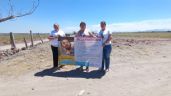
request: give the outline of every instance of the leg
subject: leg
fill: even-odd
[[[104,57],[106,56],[104,56],[105,52],[104,47],[103,50],[102,63],[101,69],[103,72],[104,69],[104,65],[105,61]]]
[[[86,72],[89,72],[89,66],[86,66]]]
[[[106,70],[109,71],[110,59],[110,57],[106,58]]]
[[[107,59],[106,61],[107,57],[107,48],[108,47],[104,46],[103,51],[103,56],[104,68],[105,66],[104,70],[106,70],[106,63]]]
[[[89,62],[86,62],[85,66],[86,68],[85,67],[86,72],[89,72]]]
[[[51,46],[53,55],[53,67],[58,67],[58,47],[55,47]]]
[[[109,70],[110,60],[110,56],[112,48],[112,46],[111,45],[107,45],[106,48],[106,55],[105,53],[106,57],[105,55],[106,66],[105,66],[107,70]]]

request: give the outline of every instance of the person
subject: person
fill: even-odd
[[[101,70],[104,71],[109,71],[110,59],[110,55],[112,50],[112,46],[111,43],[112,37],[111,32],[107,29],[106,28],[106,22],[104,21],[103,20],[100,24],[101,30],[100,30],[98,35],[102,38],[103,46],[103,52],[102,65]]]
[[[65,33],[60,29],[59,24],[55,24],[53,25],[54,29],[54,30],[50,32],[50,36],[49,34],[48,39],[49,39],[51,43],[51,47],[53,56],[53,68],[55,68],[59,69],[58,62],[58,46],[59,46],[58,42],[59,44],[58,39],[60,37],[64,37],[65,35]]]
[[[76,37],[93,37],[93,34],[86,29],[86,23],[85,22],[81,22],[80,25],[80,30],[76,33]]]
[[[65,55],[74,56],[74,49],[71,43],[68,39],[64,39],[61,41],[62,53]]]
[[[75,36],[78,37],[93,37],[93,35],[90,31],[89,33],[87,29],[86,28],[86,23],[85,22],[81,22],[80,25],[80,29],[76,34]],[[80,66],[79,70],[80,69],[82,72],[84,70],[83,67],[84,66]],[[85,70],[88,72],[89,70],[89,65],[88,67],[87,65]]]

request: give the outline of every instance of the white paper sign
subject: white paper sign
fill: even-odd
[[[88,64],[89,66],[96,67],[100,68],[102,64],[102,40],[101,38],[91,37],[75,37],[74,42],[75,46],[74,44],[75,49],[74,47],[75,53],[75,60],[78,66],[79,65],[83,65],[86,64],[84,65]]]

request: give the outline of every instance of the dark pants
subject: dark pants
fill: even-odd
[[[53,67],[58,67],[58,47],[51,46],[52,51],[53,55]]]
[[[105,69],[109,69],[110,61],[110,56],[112,48],[112,46],[110,45],[105,45],[103,48],[103,52],[102,65],[102,70],[104,70],[104,67],[105,65]]]

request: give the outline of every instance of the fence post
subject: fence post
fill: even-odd
[[[16,49],[16,46],[13,33],[11,31],[10,33],[10,37],[11,49]]]
[[[43,41],[39,33],[38,34],[39,38],[43,44]]]
[[[34,46],[33,35],[31,30],[30,29],[30,34],[31,44],[32,48]]]
[[[24,36],[24,39],[25,47],[28,48],[27,42]]]

